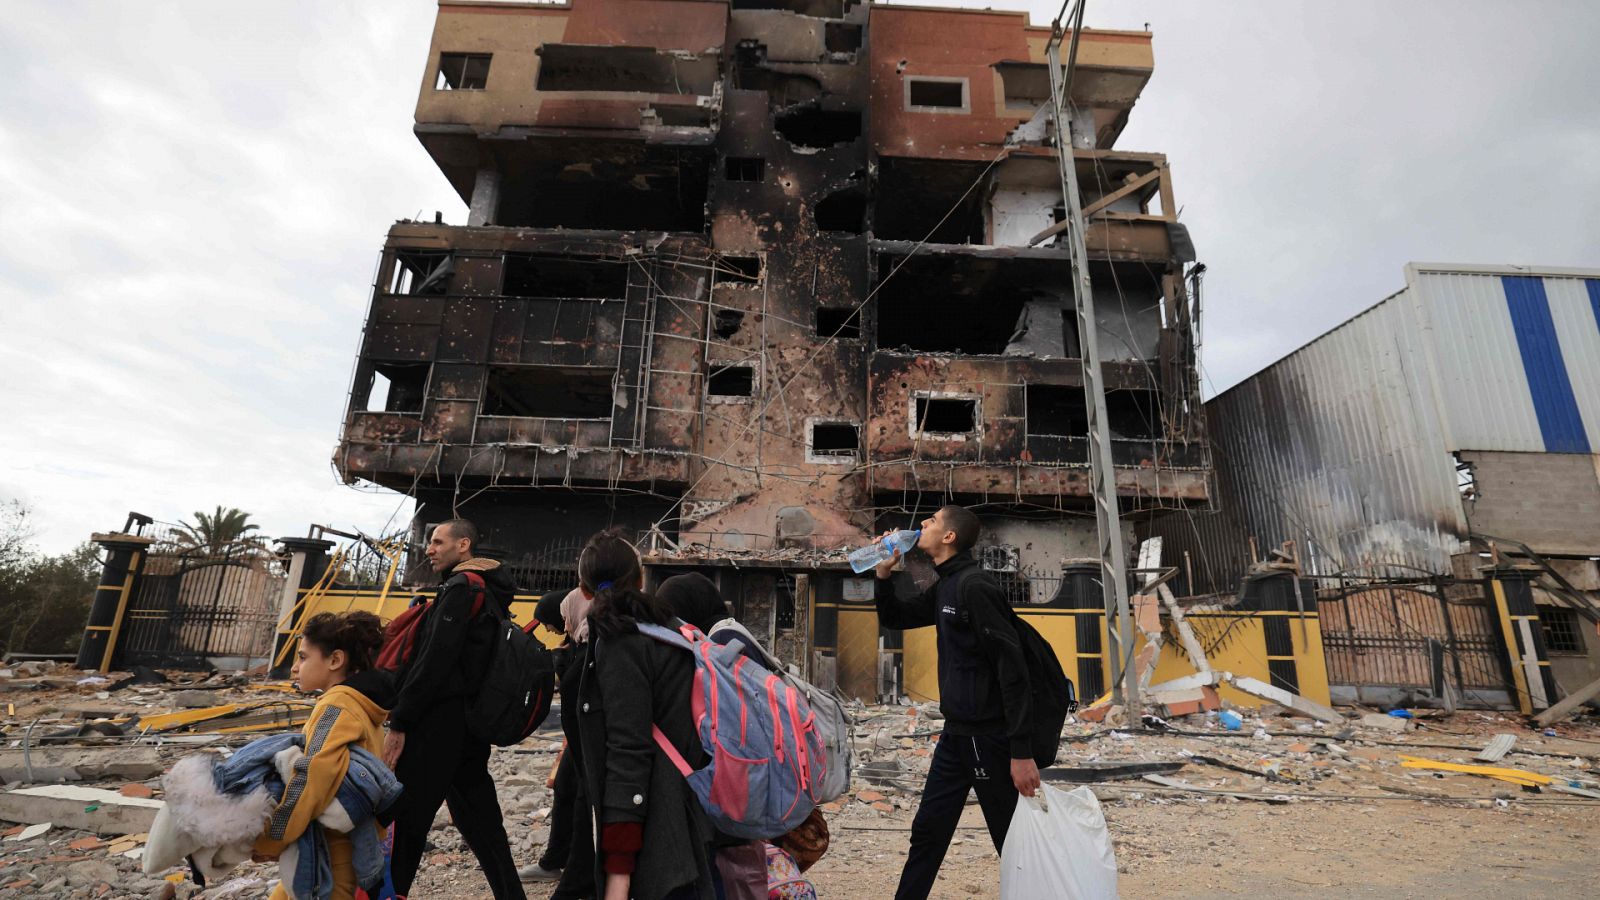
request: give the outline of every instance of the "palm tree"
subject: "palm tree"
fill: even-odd
[[[236,508],[224,508],[219,505],[211,515],[199,510],[193,513],[196,525],[181,520],[178,542],[186,548],[201,549],[210,555],[221,555],[234,546],[252,552],[265,549],[265,541],[251,533],[259,530],[259,525],[249,522],[250,514]]]

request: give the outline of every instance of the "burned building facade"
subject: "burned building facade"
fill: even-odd
[[[978,505],[1000,565],[1050,571],[1095,546],[1088,444],[1068,251],[1056,226],[1064,216],[1043,46],[1051,33],[1013,12],[900,7],[842,0],[573,0],[569,3],[441,2],[416,111],[415,134],[470,209],[467,225],[401,221],[387,234],[335,463],[344,480],[373,482],[415,497],[418,529],[458,513],[478,521],[491,545],[513,556],[553,554],[598,528],[619,523],[656,539],[654,560],[681,565],[739,558],[746,571],[811,559],[811,603],[848,602],[846,584],[826,555],[949,501]],[[1194,307],[1184,270],[1192,258],[1164,156],[1113,149],[1153,65],[1149,33],[1083,31],[1070,98],[1119,494],[1125,510],[1139,517],[1206,501],[1208,459],[1195,412]],[[770,614],[774,633],[796,620],[794,607]],[[804,646],[829,647],[819,624]]]

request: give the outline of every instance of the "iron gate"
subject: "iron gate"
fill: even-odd
[[[1422,692],[1432,688],[1434,659],[1430,652],[1430,640],[1442,646],[1444,677],[1466,705],[1487,705],[1476,695],[1514,691],[1496,614],[1484,582],[1443,580],[1401,582],[1344,582],[1332,595],[1319,597],[1318,603],[1329,682],[1337,685],[1390,687]]]
[[[255,544],[237,543],[219,547],[184,547],[168,540],[153,545],[135,581],[135,592],[124,615],[117,643],[116,660],[121,669],[135,665],[199,669],[209,668],[208,659],[219,657],[263,658],[271,653],[277,606],[286,577],[281,561]]]

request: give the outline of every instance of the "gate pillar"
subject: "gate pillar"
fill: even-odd
[[[1488,572],[1505,648],[1509,658],[1517,705],[1522,714],[1529,715],[1551,706],[1556,695],[1556,686],[1550,666],[1537,609],[1532,592],[1532,585],[1539,573],[1535,570],[1510,566],[1501,566]]]
[[[303,600],[322,579],[329,563],[328,552],[335,544],[331,541],[309,538],[279,538],[278,543],[290,556],[288,574],[280,601],[270,672],[272,678],[287,678],[293,665],[292,652],[288,645],[299,632],[300,624],[306,613],[306,606]]]
[[[153,538],[124,533],[95,533],[91,539],[106,551],[106,558],[76,662],[77,668],[98,671],[110,671],[116,654],[117,645],[126,612]]]

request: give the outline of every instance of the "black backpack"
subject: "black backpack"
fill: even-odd
[[[1078,706],[1073,682],[1066,676],[1053,646],[1008,603],[1003,605],[1017,635],[1027,668],[1032,692],[1032,717],[1034,725],[1030,736],[1034,760],[1041,769],[1053,765],[1059,752],[1060,740],[1067,715]],[[988,574],[976,566],[963,570],[962,578],[971,573]],[[962,584],[957,583],[958,596]]]
[[[498,746],[511,746],[519,743],[543,723],[551,709],[555,684],[554,656],[531,632],[533,625],[526,629],[516,624],[498,603],[483,603],[484,608],[497,619],[497,630],[481,688],[465,709],[467,729],[479,739]],[[483,587],[481,578],[472,582],[481,593]]]

